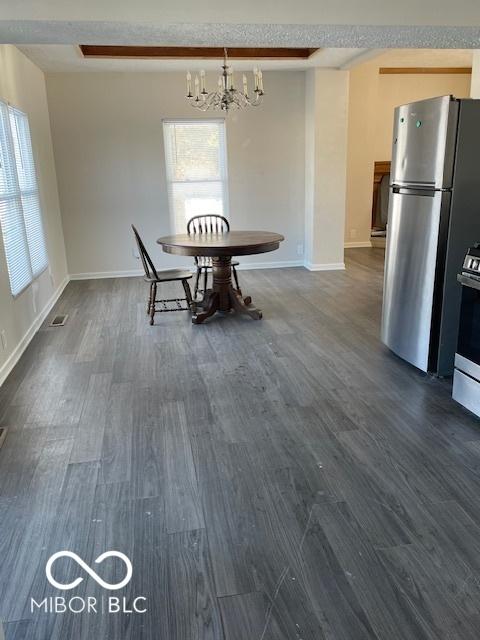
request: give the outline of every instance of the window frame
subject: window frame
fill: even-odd
[[[15,172],[15,192],[4,196],[0,195],[0,202],[15,201],[20,202],[20,214],[23,228],[21,232],[24,238],[26,253],[28,260],[28,280],[15,294],[12,289],[11,269],[9,265],[5,240],[5,231],[0,221],[0,234],[2,238],[3,251],[5,258],[5,263],[8,276],[11,296],[16,299],[49,268],[49,256],[43,214],[42,200],[39,185],[34,148],[31,134],[30,121],[28,113],[0,96],[0,101],[6,109],[8,117],[8,134],[11,139],[7,145],[12,145],[13,159],[13,165]],[[28,135],[26,142],[30,150],[33,175],[34,187],[21,188],[20,169],[15,145],[22,146],[22,140],[14,140],[15,132],[11,123],[11,118],[16,118],[15,112],[25,118]],[[30,197],[36,197],[39,215],[39,225],[45,258],[45,264],[39,269],[35,270],[32,258],[32,248],[29,242],[24,207],[24,199]],[[15,121],[16,134],[19,134],[17,122]],[[20,162],[22,157],[20,154]]]
[[[168,196],[170,225],[174,234],[179,233],[176,227],[176,222],[174,209],[171,197],[171,184],[203,184],[211,182],[218,183],[218,179],[192,180],[171,180],[169,177],[169,167],[167,161],[167,143],[165,133],[165,125],[184,124],[191,124],[196,125],[204,123],[209,124],[215,123],[221,126],[223,133],[223,138],[224,144],[219,144],[220,164],[224,169],[224,173],[221,179],[223,195],[223,211],[222,215],[230,221],[229,183],[228,168],[228,149],[227,136],[226,117],[216,117],[208,118],[162,118],[162,131],[164,147],[165,169],[165,175],[166,179]]]

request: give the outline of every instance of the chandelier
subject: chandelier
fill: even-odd
[[[202,111],[206,111],[210,109],[221,110],[227,112],[232,108],[236,109],[259,106],[262,102],[264,96],[262,71],[255,67],[253,71],[253,88],[251,95],[249,91],[247,76],[243,73],[242,84],[242,90],[236,89],[233,68],[228,64],[227,49],[224,48],[224,63],[222,67],[223,71],[218,80],[218,86],[216,90],[210,92],[206,90],[205,71],[201,69],[199,76],[195,74],[194,83],[194,90],[192,94],[192,76],[189,71],[186,76],[187,84],[187,98],[192,106]]]

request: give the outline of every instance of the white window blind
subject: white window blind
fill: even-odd
[[[225,124],[223,120],[198,120],[194,121],[164,121],[164,133],[167,177],[170,208],[173,226],[176,233],[184,233],[189,219],[196,215],[211,215],[216,214],[228,217],[226,149]]]
[[[27,114],[0,101],[0,222],[10,283],[11,292],[15,296],[25,289],[48,265],[36,177]]]

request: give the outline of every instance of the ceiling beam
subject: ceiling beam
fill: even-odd
[[[205,17],[205,3],[196,3],[196,11],[202,12],[202,20],[196,23],[189,12],[192,22],[152,20],[144,21],[137,14],[137,3],[118,2],[119,7],[129,5],[136,16],[135,21],[121,20],[96,19],[91,10],[89,20],[61,18],[60,9],[71,7],[80,12],[107,6],[107,2],[88,3],[56,2],[57,10],[54,19],[7,19],[2,4],[14,9],[25,7],[26,1],[19,2],[1,3],[0,42],[11,44],[61,44],[150,45],[155,46],[161,43],[171,46],[201,46],[264,47],[266,41],[273,47],[374,48],[385,47],[386,42],[389,48],[467,48],[478,49],[480,40],[480,26],[427,26],[432,22],[425,22],[424,26],[401,25],[384,22],[377,24],[358,24],[358,20],[347,24],[336,24],[332,21],[319,24],[318,20],[301,21],[300,15],[293,23],[256,22],[250,14],[248,22],[237,21],[233,24],[209,21]],[[261,9],[270,11],[272,21],[277,17],[271,11],[272,2],[249,2]],[[306,4],[317,7],[319,11],[324,11],[326,2],[298,2],[294,4],[299,9]],[[150,3],[161,13],[165,13],[164,2]],[[461,0],[479,12],[478,4],[470,0]],[[384,7],[389,5],[398,13],[395,3],[384,2],[379,5],[377,0],[376,5]],[[478,19],[467,22],[463,13],[464,24],[479,25]],[[449,1],[450,12],[457,17],[459,9],[452,8]],[[411,0],[411,4],[424,9],[424,3],[415,3]],[[35,0],[37,6],[52,4]],[[235,2],[236,10],[241,10],[241,3]],[[359,4],[353,0],[349,0],[353,7]],[[342,3],[329,2],[332,7]],[[428,11],[429,20],[433,19]]]
[[[396,74],[457,74],[468,75],[472,73],[472,67],[381,67],[378,72],[383,75]]]
[[[85,58],[116,58],[189,59],[222,59],[224,55],[224,49],[220,47],[182,47],[160,46],[127,46],[105,45],[80,45],[80,50]],[[299,48],[235,47],[228,49],[228,58],[235,59],[307,59],[319,49],[315,48]]]

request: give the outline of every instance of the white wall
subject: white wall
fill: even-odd
[[[350,82],[347,187],[347,208],[345,230],[345,245],[368,245],[370,240],[372,208],[374,161],[391,160],[391,146],[393,127],[393,113],[396,106],[431,97],[452,94],[458,97],[468,97],[470,92],[470,74],[405,74],[379,75],[379,67],[388,65],[388,54],[384,55],[350,70]]]
[[[343,268],[346,179],[348,93],[348,72],[328,69],[313,69],[306,72],[306,105],[305,116],[306,138],[306,184],[306,233],[305,237],[306,253],[306,267],[312,270],[336,269]]]
[[[375,60],[358,66],[350,71],[349,92],[348,137],[346,206],[345,237],[345,245],[370,246],[370,228],[372,201],[373,177],[375,154],[375,145],[376,115],[378,111],[378,64]]]
[[[41,274],[29,287],[16,298],[11,295],[3,245],[0,241],[0,331],[4,330],[7,338],[7,349],[0,348],[0,384],[26,342],[32,335],[42,317],[42,311],[49,308],[49,304],[65,283],[67,272],[62,228],[60,215],[45,86],[44,74],[13,46],[3,44],[0,48],[0,98],[13,104],[28,114],[38,181],[49,262],[49,269]]]
[[[471,76],[467,74],[450,74],[392,75],[379,75],[375,138],[375,160],[391,160],[393,125],[393,113],[396,106],[410,102],[437,96],[451,94],[459,98],[469,97],[470,93]]]
[[[60,73],[47,75],[47,87],[69,273],[74,274],[136,271],[140,266],[132,254],[133,241],[129,223],[136,223],[159,267],[184,264],[186,259],[162,253],[154,239],[171,231],[166,188],[162,118],[209,117],[194,110],[185,99],[184,73]],[[276,253],[241,258],[241,264],[275,262],[295,263],[303,259],[296,250],[304,241],[304,72],[288,72],[269,72],[264,74],[266,93],[264,106],[227,115],[227,132],[230,210],[231,226],[237,229],[258,228],[280,232],[287,238]],[[216,81],[212,75],[206,79],[211,84]]]
[[[471,79],[471,88],[470,97],[478,99],[480,96],[480,50],[475,50],[473,53],[472,76]]]

